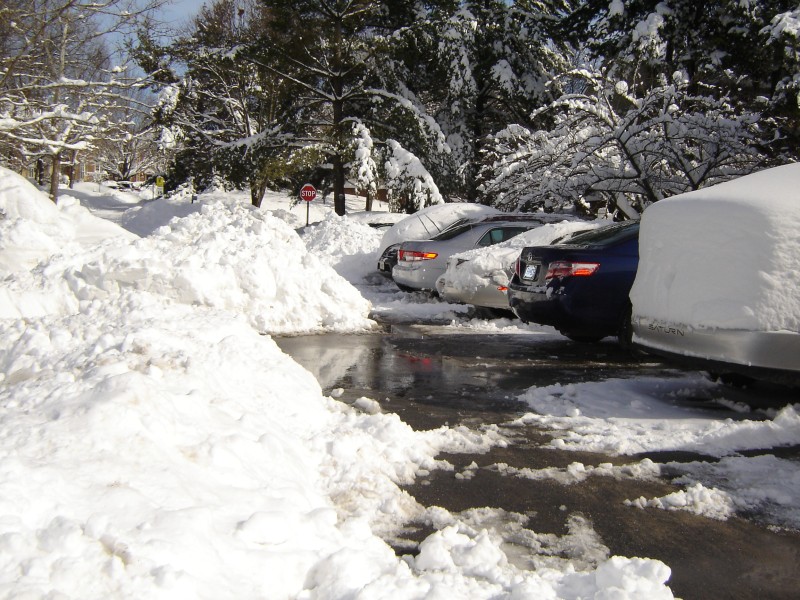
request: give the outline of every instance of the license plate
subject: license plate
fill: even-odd
[[[527,265],[524,272],[523,278],[530,280],[536,279],[538,274],[538,270],[539,266],[537,265]]]

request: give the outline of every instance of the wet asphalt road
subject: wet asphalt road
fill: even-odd
[[[550,480],[533,480],[504,475],[491,466],[504,463],[517,468],[567,467],[570,463],[623,465],[649,458],[657,462],[702,460],[707,458],[685,452],[616,457],[543,447],[550,436],[533,426],[504,426],[529,409],[514,398],[529,387],[647,375],[672,376],[679,373],[649,357],[629,355],[610,341],[596,345],[578,345],[556,336],[541,338],[526,335],[444,334],[432,326],[388,325],[384,334],[314,336],[276,339],[281,348],[316,375],[326,393],[341,387],[343,402],[366,396],[379,401],[384,412],[394,412],[415,429],[424,430],[441,426],[499,424],[515,443],[480,455],[459,454],[440,456],[455,465],[455,471],[434,471],[405,489],[425,506],[441,506],[455,513],[482,507],[499,508],[528,517],[525,527],[539,534],[580,535],[580,523],[586,523],[600,540],[587,540],[586,556],[563,556],[577,561],[590,560],[593,546],[607,546],[610,555],[637,556],[661,559],[673,570],[669,584],[675,596],[686,599],[795,599],[800,597],[800,531],[780,530],[758,523],[758,516],[717,521],[680,511],[640,510],[623,505],[626,498],[661,497],[681,489],[667,481],[647,481],[631,478],[594,477],[569,485]],[[779,389],[739,391],[739,400],[781,406],[794,399],[795,392]],[[399,552],[414,553],[413,544],[431,533],[424,524],[410,525],[405,544],[396,543]],[[526,567],[526,557],[542,551],[518,534],[514,561]],[[479,465],[472,478],[455,477],[473,462]],[[772,452],[791,459],[800,456],[797,447]],[[720,407],[720,419],[737,416]],[[705,399],[686,398],[687,403],[707,403]]]

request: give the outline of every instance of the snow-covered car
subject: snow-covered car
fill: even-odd
[[[719,374],[736,374],[800,384],[800,191],[800,163],[767,170],[655,203],[645,211],[641,223],[639,268],[631,293],[633,312],[633,342],[641,348]]]
[[[456,253],[475,248],[491,246],[510,239],[528,230],[559,218],[563,220],[563,215],[521,213],[490,216],[477,221],[471,220],[453,226],[430,239],[405,242],[401,244],[398,253],[398,261],[392,272],[393,279],[400,289],[407,291],[436,291],[436,282],[445,271],[449,257]]]
[[[452,255],[448,260],[446,271],[436,282],[437,292],[445,301],[455,303],[470,304],[480,309],[488,309],[511,312],[507,296],[507,287],[514,264],[523,247],[550,244],[574,233],[597,227],[599,224],[573,219],[555,223],[547,223],[493,246],[478,248]]]
[[[397,262],[397,253],[402,242],[407,241],[428,239],[459,223],[502,213],[495,208],[473,203],[444,203],[423,208],[412,215],[408,215],[386,231],[381,241],[377,267],[379,272],[388,278],[392,278],[392,271]]]

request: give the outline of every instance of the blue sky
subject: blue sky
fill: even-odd
[[[187,22],[198,12],[203,5],[211,2],[213,0],[173,0],[170,4],[164,7],[161,12],[161,17],[172,26],[177,26]]]

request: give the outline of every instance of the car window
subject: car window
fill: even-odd
[[[629,239],[638,233],[639,225],[639,221],[626,221],[628,222],[618,223],[576,234],[564,240],[562,243],[572,245],[597,245],[601,246],[614,244]]]
[[[527,230],[525,227],[500,227],[492,229],[484,234],[478,242],[478,246],[484,247],[493,245],[509,239]]]

